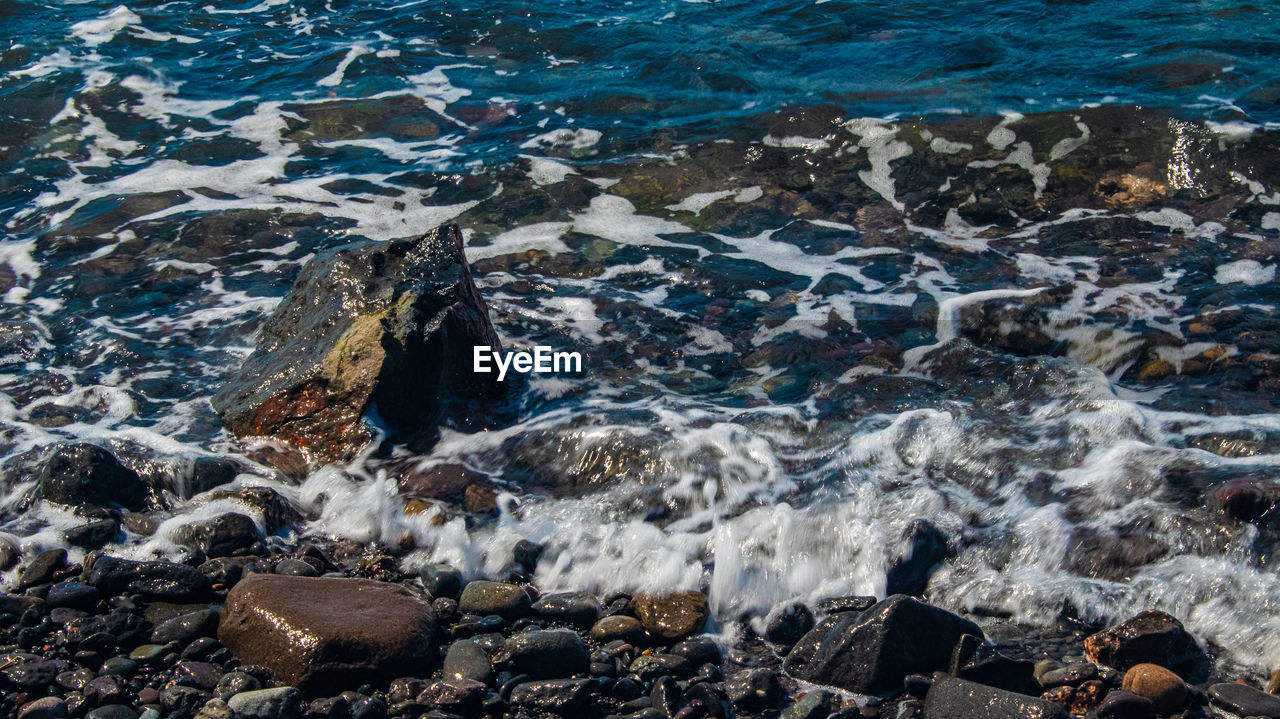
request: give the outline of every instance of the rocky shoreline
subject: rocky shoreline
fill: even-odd
[[[780,607],[761,622],[743,621],[718,634],[704,634],[710,614],[703,592],[640,594],[541,593],[527,581],[537,566],[538,547],[517,544],[506,581],[466,580],[453,568],[438,564],[419,574],[402,574],[391,551],[374,545],[306,542],[291,550],[238,546],[227,555],[185,562],[133,561],[93,552],[81,563],[69,563],[65,550],[49,550],[29,559],[20,573],[19,593],[0,595],[0,714],[25,719],[447,719],[451,717],[633,717],[637,719],[727,717],[953,719],[1204,717],[1209,716],[1280,717],[1277,675],[1265,692],[1242,681],[1220,681],[1201,645],[1172,616],[1152,610],[1088,636],[1078,630],[1066,644],[1010,645],[991,641],[978,623],[903,595],[834,597],[810,607],[797,603]]]

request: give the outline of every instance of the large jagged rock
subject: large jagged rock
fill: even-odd
[[[253,574],[240,581],[227,596],[217,638],[243,663],[268,667],[282,683],[300,686],[354,687],[366,681],[377,681],[430,670],[430,661],[435,655],[435,620],[427,597],[396,584],[368,580]]]
[[[1084,639],[1084,655],[1096,664],[1127,670],[1139,664],[1152,663],[1172,670],[1185,679],[1194,683],[1208,679],[1209,662],[1206,653],[1192,635],[1187,632],[1179,620],[1167,613],[1156,610],[1147,610],[1127,620]]]
[[[455,225],[444,225],[416,238],[346,246],[316,257],[305,266],[290,292],[264,326],[257,350],[212,400],[226,427],[238,436],[268,436],[306,448],[317,461],[338,461],[348,458],[369,442],[372,435],[361,419],[374,408],[393,439],[424,448],[435,442],[441,420],[463,427],[483,425],[486,414],[468,406],[467,401],[498,398],[502,388],[494,373],[478,375],[472,372],[474,346],[483,345],[499,350],[499,341],[465,259],[461,233]]]
[[[983,637],[982,629],[969,620],[902,595],[893,595],[862,613],[841,613],[830,616],[802,638],[787,656],[783,665],[791,675],[802,680],[836,687],[861,694],[876,694],[900,688],[904,677],[910,674],[926,674],[945,667],[957,642],[966,634]]]

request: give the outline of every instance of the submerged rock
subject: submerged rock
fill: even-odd
[[[347,459],[369,442],[372,435],[361,419],[374,408],[393,439],[424,448],[434,443],[442,420],[465,427],[485,425],[485,416],[464,406],[468,400],[497,399],[502,389],[494,374],[473,374],[473,346],[500,347],[486,306],[472,280],[457,227],[446,224],[414,239],[346,246],[317,257],[305,266],[292,289],[264,327],[259,345],[238,374],[215,395],[212,403],[228,428],[238,436],[267,436],[302,447],[324,462]]]
[[[843,613],[830,616],[802,638],[787,656],[783,666],[792,676],[810,682],[832,686],[862,694],[875,694],[900,688],[906,675],[921,673],[927,674],[946,665],[951,657],[956,643],[966,634],[983,637],[982,630],[971,621],[902,595],[893,595],[861,614]]]
[[[229,593],[217,637],[242,663],[268,667],[281,682],[302,686],[337,684],[354,686],[360,682],[402,675],[407,667],[423,670],[434,653],[436,624],[427,599],[399,585],[360,579],[316,578],[254,574],[240,581]]]

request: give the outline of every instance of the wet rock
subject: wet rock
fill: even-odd
[[[1015,660],[997,652],[995,648],[978,637],[966,634],[955,646],[948,671],[952,676],[1017,693],[1033,695],[1039,693],[1034,675],[1034,666],[1031,662]]]
[[[635,659],[628,668],[629,672],[638,677],[641,681],[648,682],[664,676],[671,676],[681,679],[685,679],[692,675],[696,668],[694,664],[682,656],[671,654],[659,653],[657,654],[643,654]]]
[[[459,596],[463,586],[461,573],[455,569],[446,565],[437,564],[427,567],[422,573],[422,579],[424,587],[433,597],[446,597],[455,599]]]
[[[74,506],[84,504],[100,506],[116,506],[134,510],[142,509],[147,504],[150,490],[136,472],[123,465],[112,453],[96,445],[80,443],[56,445],[47,452],[40,464],[37,474],[40,496],[47,501]]]
[[[540,598],[531,605],[534,615],[551,622],[560,622],[590,628],[600,617],[603,610],[598,600],[591,594],[583,592],[573,592],[547,595]]]
[[[770,669],[759,668],[748,670],[730,678],[724,684],[725,690],[735,706],[747,710],[756,711],[774,707],[782,697],[782,688],[776,673]]]
[[[297,559],[286,559],[279,562],[275,567],[274,572],[281,575],[291,576],[314,577],[319,576],[320,572],[310,563]]]
[[[417,697],[417,701],[421,704],[465,716],[476,716],[487,691],[486,685],[469,679],[453,678],[432,683]]]
[[[591,680],[587,679],[561,679],[521,683],[513,689],[510,700],[511,704],[523,708],[572,716],[580,713],[589,705]]]
[[[868,610],[877,603],[876,597],[872,596],[856,596],[833,597],[821,600],[816,604],[817,611],[822,614],[835,614],[845,612],[860,612]]]
[[[489,684],[495,679],[489,655],[475,642],[465,640],[453,642],[448,649],[443,662],[443,676],[445,680],[457,678]]]
[[[803,695],[781,713],[781,719],[826,719],[831,715],[835,696],[830,692],[819,690],[812,690]]]
[[[914,596],[922,596],[935,569],[947,556],[949,545],[945,534],[931,523],[926,520],[917,519],[911,522],[906,533],[907,550],[896,559],[888,571],[886,589],[886,595],[902,594]]]
[[[1271,673],[1266,686],[1266,693],[1275,695],[1280,694],[1280,669],[1276,669]]]
[[[926,696],[924,707],[924,719],[1068,719],[1069,715],[1066,710],[1056,704],[1037,698],[1022,695],[952,677],[944,677],[934,681]]]
[[[676,641],[700,632],[704,626],[709,614],[706,596],[700,592],[690,591],[663,595],[639,594],[632,599],[637,617],[646,631],[667,641]]]
[[[645,631],[639,620],[633,617],[624,615],[615,615],[602,618],[593,625],[589,632],[592,639],[602,643],[617,640],[629,642],[640,642],[646,637]]]
[[[1186,685],[1179,676],[1159,665],[1146,663],[1135,665],[1125,673],[1121,688],[1127,691],[1150,700],[1159,714],[1175,714],[1183,708],[1188,694]]]
[[[1203,650],[1177,619],[1167,613],[1149,609],[1119,624],[1090,636],[1084,640],[1084,651],[1087,658],[1097,664],[1116,668],[1123,671],[1141,663],[1154,663],[1173,670],[1185,679],[1201,682],[1207,673],[1207,658]]]
[[[157,519],[146,514],[134,512],[125,512],[122,516],[122,526],[128,531],[143,536],[150,536],[154,535],[158,528],[160,523]]]
[[[673,655],[683,657],[695,666],[712,665],[719,665],[723,658],[720,648],[715,641],[708,637],[693,637],[673,645],[668,652]]]
[[[1119,690],[1112,690],[1107,695],[1095,710],[1097,719],[1156,719],[1157,714],[1154,706],[1150,700],[1127,691]]]
[[[156,626],[151,635],[151,642],[157,644],[167,644],[172,641],[185,645],[201,637],[210,637],[216,634],[219,621],[219,614],[210,610],[203,610],[174,617]]]
[[[1077,662],[1064,666],[1056,662],[1051,664],[1043,663],[1037,665],[1037,681],[1045,690],[1065,685],[1075,686],[1099,677],[1097,666],[1090,662]]]
[[[1280,482],[1258,479],[1234,479],[1218,484],[1205,492],[1204,501],[1207,507],[1223,513],[1233,518],[1250,522],[1263,522],[1280,515]]]
[[[8,571],[19,563],[21,556],[21,549],[17,542],[11,537],[4,535],[0,535],[0,571]]]
[[[1075,688],[1068,711],[1075,716],[1085,715],[1095,710],[1105,697],[1107,690],[1102,680],[1090,680]]]
[[[227,700],[227,705],[237,719],[296,719],[302,715],[302,693],[292,686],[238,693]]]
[[[967,633],[982,638],[984,633],[973,622],[902,595],[893,595],[861,614],[844,613],[832,615],[820,623],[799,642],[787,656],[783,665],[791,675],[803,680],[836,687],[863,694],[875,694],[900,688],[904,677],[910,674],[929,673],[946,665],[957,642]]]
[[[515,619],[527,615],[532,605],[528,593],[518,585],[478,580],[467,584],[459,598],[459,609],[464,613],[483,616],[494,615],[509,619]]]
[[[98,589],[92,586],[76,582],[61,582],[51,587],[45,599],[47,606],[51,608],[67,608],[90,611],[97,605],[101,595]]]
[[[398,585],[359,579],[311,578],[252,573],[228,593],[218,633],[219,639],[241,662],[269,667],[279,680],[298,686],[354,683],[393,676],[405,666],[424,662],[432,653],[436,626],[427,598]]]
[[[494,665],[507,666],[513,674],[525,674],[535,679],[567,678],[577,674],[586,673],[590,660],[590,654],[577,633],[566,629],[540,630],[535,629],[517,634],[506,641],[493,658]]]
[[[182,546],[202,552],[209,557],[225,557],[248,549],[262,537],[254,521],[243,513],[224,513],[210,519],[182,526],[173,532],[173,541]]]
[[[257,678],[241,671],[234,671],[225,674],[220,678],[215,689],[215,694],[225,700],[236,694],[255,691],[262,688],[262,682]]]
[[[63,534],[64,539],[69,545],[87,549],[97,549],[118,540],[120,533],[119,525],[114,519],[106,519],[92,522],[67,530]]]
[[[154,599],[164,599],[174,601],[192,601],[208,598],[212,595],[211,581],[196,568],[181,564],[161,561],[139,562],[101,555],[85,568],[84,579],[85,583],[95,586],[105,595],[138,594]]]
[[[138,714],[131,707],[121,704],[113,704],[99,707],[90,711],[86,715],[86,719],[138,719]]]
[[[238,436],[268,436],[294,444],[327,461],[347,459],[370,440],[371,434],[361,419],[374,404],[392,439],[424,448],[435,442],[440,421],[466,428],[486,425],[480,411],[467,411],[466,401],[497,398],[503,388],[492,374],[473,374],[473,347],[483,345],[499,350],[498,340],[464,257],[460,230],[448,224],[415,239],[343,247],[315,258],[304,267],[293,288],[263,328],[261,343],[236,376],[215,395],[212,402],[228,428]]]
[[[17,714],[18,719],[67,719],[69,712],[66,704],[62,699],[55,697],[46,697],[23,704]]]
[[[64,629],[64,636],[68,644],[77,645],[80,649],[93,650],[105,649],[117,643],[126,646],[145,637],[150,626],[146,620],[131,613],[118,611],[107,614],[88,616],[69,622]]]
[[[1213,706],[1223,709],[1243,717],[1266,717],[1270,719],[1280,718],[1280,697],[1268,694],[1248,685],[1236,683],[1221,683],[1210,686],[1207,693]]]
[[[55,573],[66,566],[67,553],[65,549],[56,549],[40,552],[19,574],[18,590],[22,590],[51,582]]]
[[[815,621],[813,614],[804,603],[797,602],[784,606],[770,615],[766,622],[765,638],[773,643],[789,649],[814,627]]]

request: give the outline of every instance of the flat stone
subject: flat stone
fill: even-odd
[[[239,582],[228,595],[218,632],[220,641],[243,663],[260,665],[271,669],[279,681],[298,686],[346,686],[374,680],[388,680],[403,673],[403,668],[425,662],[433,653],[436,628],[428,598],[399,585],[360,579],[294,577],[253,573]]]
[[[647,632],[668,641],[677,641],[701,631],[709,615],[706,596],[700,592],[688,591],[662,595],[648,594],[638,594],[632,599],[637,617]]]
[[[156,626],[151,635],[151,642],[157,644],[165,644],[176,641],[185,645],[198,638],[216,636],[219,619],[219,614],[211,610],[202,610],[185,614],[167,620]]]
[[[18,589],[21,590],[51,582],[54,574],[58,570],[66,566],[67,554],[66,549],[55,549],[41,552],[24,568],[20,571]]]
[[[603,610],[599,602],[594,595],[583,592],[573,592],[545,595],[532,604],[532,610],[535,615],[547,621],[565,623],[590,628],[600,617]]]
[[[568,678],[578,674],[586,673],[590,662],[590,653],[576,632],[567,629],[535,630],[519,633],[508,639],[494,657],[494,664],[507,666],[513,674],[524,674],[534,679]]]
[[[234,695],[226,702],[237,719],[296,719],[302,715],[302,693],[295,687],[281,687],[239,693]]]
[[[1280,697],[1268,694],[1251,686],[1235,683],[1219,683],[1211,686],[1207,693],[1213,705],[1242,716],[1275,719],[1280,718]]]
[[[875,694],[900,689],[904,678],[911,674],[928,674],[947,665],[956,644],[964,635],[984,636],[980,628],[969,620],[902,595],[893,595],[863,613],[840,613],[829,616],[798,642],[785,659],[784,666],[793,677],[862,694]]]
[[[646,635],[644,628],[638,619],[624,615],[615,615],[602,618],[593,625],[589,633],[592,639],[604,643],[615,640],[621,640],[629,642],[637,642],[643,640]]]
[[[525,708],[550,712],[556,712],[562,715],[574,715],[582,711],[590,702],[590,687],[593,681],[586,679],[562,679],[522,683],[512,690],[510,703]]]
[[[96,587],[77,582],[60,582],[52,586],[46,598],[46,604],[51,608],[68,608],[89,611],[95,608],[99,601],[101,594]]]
[[[1038,698],[1014,693],[951,677],[944,676],[934,681],[925,698],[924,719],[1069,719],[1069,713],[1059,705]]]
[[[152,599],[163,599],[173,601],[190,601],[212,597],[212,585],[209,579],[196,568],[181,564],[161,561],[140,562],[101,555],[90,566],[85,569],[84,582],[96,586],[104,595],[139,594]]]
[[[459,598],[459,610],[464,613],[483,616],[496,615],[508,619],[515,619],[527,615],[531,606],[531,601],[527,592],[517,585],[480,580],[467,583]]]

